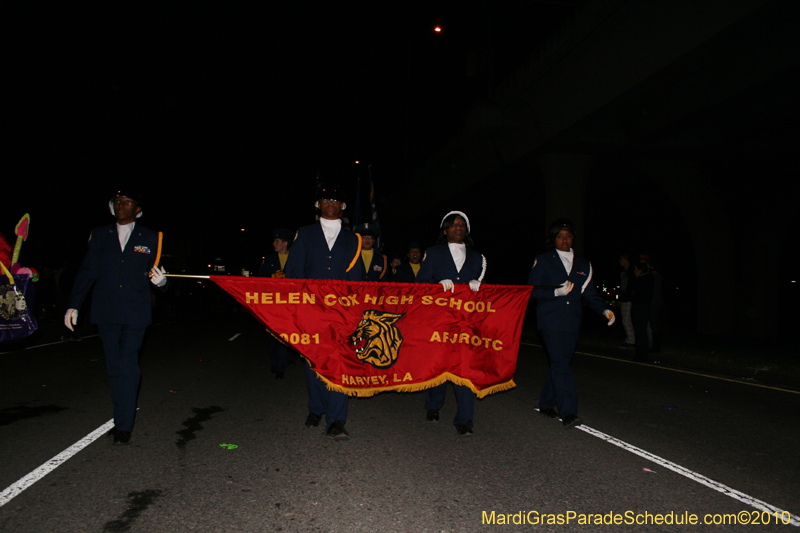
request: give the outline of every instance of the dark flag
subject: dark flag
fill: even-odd
[[[376,202],[374,191],[374,186],[372,176],[372,165],[368,165],[369,173],[370,195],[370,203],[372,223],[376,226],[378,234],[376,242],[375,250],[382,251],[382,239],[380,225],[377,213]]]
[[[353,215],[353,221],[354,227],[360,226],[363,222],[361,207],[361,188],[360,177],[358,177],[357,180],[356,190],[355,205],[352,211]]]

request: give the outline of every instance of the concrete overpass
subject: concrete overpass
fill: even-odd
[[[465,126],[410,178],[409,190],[427,192],[413,199],[423,210],[477,182],[514,191],[522,184],[545,194],[545,212],[539,219],[543,225],[560,216],[570,217],[584,228],[588,190],[600,180],[611,184],[617,171],[647,182],[677,208],[694,250],[698,283],[698,331],[709,334],[767,336],[775,334],[781,287],[776,283],[791,254],[781,249],[795,234],[798,219],[794,205],[797,186],[788,181],[797,171],[786,166],[797,140],[799,43],[791,1],[743,0],[596,0],[583,5],[572,20],[523,67],[499,86],[490,102],[475,106],[465,115]],[[650,224],[667,224],[654,217]]]

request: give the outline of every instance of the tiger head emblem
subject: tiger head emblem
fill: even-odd
[[[395,313],[373,310],[363,311],[362,318],[353,334],[347,338],[352,342],[358,359],[380,369],[390,368],[397,360],[400,347],[403,341],[402,334],[395,325],[406,313]]]

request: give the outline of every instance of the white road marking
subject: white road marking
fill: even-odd
[[[50,343],[40,344],[34,346],[26,347],[25,350],[29,350],[33,349],[52,345],[65,343],[70,342],[75,342],[73,341],[61,340],[63,341],[58,341]],[[81,340],[100,336],[98,334],[94,334],[92,335],[88,335],[80,338]]]
[[[63,341],[57,341],[49,343],[40,344],[23,348],[23,350],[30,350],[42,347],[71,342],[75,342],[73,341],[61,340]],[[88,335],[80,338],[81,340],[99,336],[99,334],[95,334],[91,335]],[[14,352],[12,351],[8,352],[0,352],[0,355],[4,355],[9,354]]]
[[[586,355],[591,357],[627,363],[634,365],[643,366],[679,373],[704,377],[720,381],[724,381],[746,385],[754,387],[762,388],[795,394],[800,394],[800,391],[770,386],[741,380],[742,379],[733,379],[696,372],[673,368],[655,364],[636,362],[629,359],[624,359],[617,357],[606,356],[585,352],[575,351],[576,354]],[[519,344],[533,347],[544,348],[540,345],[531,343],[521,342]]]
[[[771,515],[776,512],[778,517],[786,511],[734,489],[653,454],[587,426],[583,425],[575,428],[644,458],[666,468],[741,502],[762,511],[766,511]],[[790,524],[800,528],[800,515],[790,514]]]
[[[114,425],[113,418],[98,428],[40,466],[5,489],[0,494],[0,508],[5,504],[65,462],[77,453],[100,437],[107,433]]]
[[[228,341],[232,341],[239,337],[242,334],[240,333],[235,334],[235,335],[228,339]]]

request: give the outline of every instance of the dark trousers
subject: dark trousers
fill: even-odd
[[[114,423],[116,428],[121,431],[132,431],[135,417],[138,393],[141,375],[139,365],[139,351],[147,325],[109,324],[98,324],[99,333],[103,344],[112,399],[114,407]]]
[[[652,335],[652,344],[651,349],[655,352],[660,352],[660,344],[662,336],[663,318],[663,307],[659,304],[651,304],[650,311],[649,324]]]
[[[648,341],[647,329],[651,313],[649,305],[645,304],[640,304],[634,303],[632,308],[631,315],[635,336],[635,361],[647,361]]]
[[[282,343],[270,335],[268,343],[268,348],[271,359],[271,371],[283,373],[287,370],[289,359],[289,349]]]
[[[305,367],[306,369],[306,380],[309,399],[308,403],[309,411],[319,416],[325,413],[326,419],[326,434],[330,429],[335,420],[345,424],[347,419],[348,401],[348,395],[337,391],[328,390],[325,384],[310,367],[306,361]]]
[[[544,342],[549,361],[549,371],[540,395],[539,404],[539,409],[550,409],[557,406],[560,417],[564,419],[571,415],[577,415],[578,409],[578,397],[571,365],[577,342],[578,332],[566,332],[542,329],[540,332]]]
[[[454,424],[457,428],[462,425],[466,425],[471,428],[473,427],[474,408],[476,396],[474,392],[467,386],[453,384],[457,403],[457,411],[454,420]],[[439,386],[426,390],[425,399],[425,406],[426,410],[440,410],[444,404],[449,382],[445,382]]]

